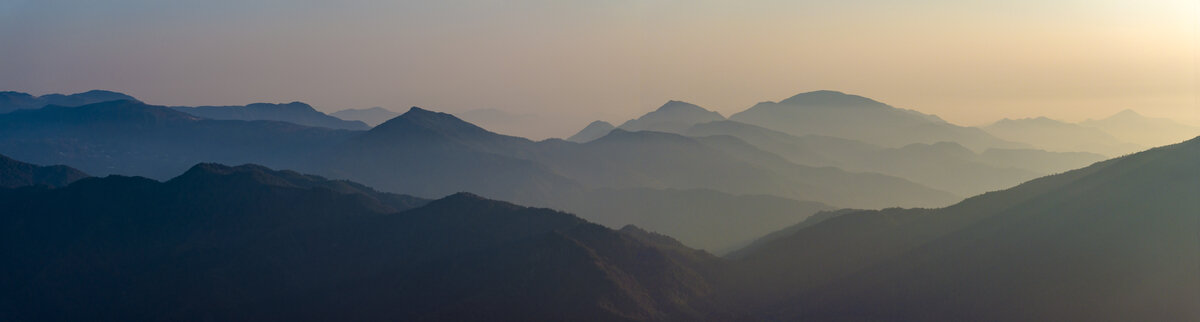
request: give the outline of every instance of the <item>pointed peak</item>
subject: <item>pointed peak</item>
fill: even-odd
[[[607,122],[598,120],[592,122],[575,134],[565,140],[578,143],[583,143],[591,141],[609,134],[616,127]]]
[[[419,107],[413,106],[408,111],[385,122],[375,128],[391,126],[399,122],[416,122],[428,126],[436,124],[462,124],[469,125],[471,124],[458,118],[450,114],[423,109]]]
[[[408,140],[419,139],[424,144],[431,144],[435,140],[449,140],[474,145],[487,149],[499,148],[498,144],[518,144],[532,142],[527,139],[502,135],[487,130],[474,124],[461,119],[452,114],[430,111],[414,106],[404,113],[376,126],[360,137],[368,141],[377,141],[382,140],[386,142],[401,139]]]
[[[417,106],[412,106],[408,111],[403,114],[407,114],[411,113],[418,114],[423,114],[427,113],[440,114],[445,114],[443,113],[435,112],[421,108]]]
[[[697,109],[707,111],[707,110],[697,105],[690,103],[682,101],[673,100],[669,100],[668,102],[656,109],[661,111],[666,110],[691,109]]]

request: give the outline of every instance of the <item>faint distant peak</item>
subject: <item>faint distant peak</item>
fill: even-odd
[[[588,124],[585,128],[606,128],[611,129],[615,127],[610,123],[605,121],[598,120],[592,122]]]
[[[708,110],[694,104],[672,100],[661,106],[656,110],[621,124],[619,128],[636,131],[649,130],[655,131],[676,132],[681,131],[695,124],[711,122],[726,119],[720,113]]]
[[[366,108],[362,109],[357,109],[363,111],[385,112],[390,112],[394,113],[394,112],[388,109],[379,106],[375,106],[375,107]],[[355,109],[350,109],[353,110]]]
[[[1135,111],[1131,109],[1125,109],[1109,117],[1109,119],[1142,119],[1146,117]]]
[[[673,100],[669,100],[668,102],[658,108],[657,111],[664,111],[668,112],[679,111],[700,111],[707,112],[708,110],[694,104],[682,101]]]
[[[828,90],[819,90],[816,91],[801,93],[779,102],[780,104],[793,105],[830,107],[865,107],[888,108],[892,106],[862,96],[842,93],[843,92]]]
[[[577,133],[567,138],[567,141],[582,143],[588,142],[604,136],[616,128],[615,126],[608,122],[596,120],[592,122]]]
[[[674,100],[670,100],[650,114],[684,114],[703,115],[710,118],[716,118],[725,119],[719,113],[688,102]],[[647,114],[644,118],[651,115]]]
[[[1072,125],[1069,123],[1057,120],[1044,116],[1037,116],[1039,117],[1017,118],[1016,119],[1010,118],[1004,118],[992,124],[992,126],[1002,126],[1025,125]]]

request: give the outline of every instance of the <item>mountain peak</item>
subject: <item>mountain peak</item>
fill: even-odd
[[[724,120],[724,116],[717,112],[708,110],[694,104],[681,101],[670,100],[657,109],[638,118],[623,123],[619,128],[634,131],[645,131],[643,130],[670,132],[679,132],[695,124]]]
[[[709,112],[709,111],[697,105],[690,103],[682,101],[673,100],[669,100],[668,102],[658,108],[657,111],[691,111],[698,111]]]
[[[422,127],[432,128],[455,127],[475,127],[475,126],[450,114],[446,113],[432,111],[413,106],[406,112],[398,116],[379,125],[372,131],[405,125],[418,125]]]
[[[412,143],[425,144],[437,144],[441,142],[453,141],[468,144],[487,149],[496,149],[511,148],[513,144],[529,143],[527,139],[502,135],[489,131],[457,117],[451,114],[431,111],[414,106],[404,113],[375,127],[360,137],[368,141],[387,142],[397,142],[401,140]]]
[[[826,107],[861,107],[882,108],[890,106],[872,99],[857,95],[847,94],[842,92],[830,90],[819,90],[798,94],[779,102],[780,104],[813,106]]]
[[[604,136],[615,129],[616,127],[607,122],[598,120],[591,123],[574,135],[568,138],[567,141],[582,143],[588,142]]]

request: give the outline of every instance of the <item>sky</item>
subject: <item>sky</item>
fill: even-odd
[[[380,106],[402,112],[412,105],[450,113],[486,108],[542,117],[544,126],[527,127],[519,134],[536,138],[569,135],[596,118],[616,123],[647,113],[671,99],[691,102],[729,116],[762,101],[778,101],[800,92],[827,89],[867,96],[895,106],[930,113],[962,125],[982,125],[999,119],[1044,116],[1070,121],[1104,117],[1124,109],[1200,124],[1200,0],[976,1],[920,0],[901,1],[653,0],[561,1],[539,0],[479,1],[190,1],[120,0],[108,1],[0,0],[0,89],[42,94],[104,89],[125,92],[154,105],[214,105],[304,101],[324,111]]]

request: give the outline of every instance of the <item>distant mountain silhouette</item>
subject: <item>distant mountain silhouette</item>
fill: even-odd
[[[0,318],[7,320],[97,319],[102,320],[260,319],[445,320],[704,320],[736,318],[721,302],[713,301],[723,285],[711,282],[723,266],[719,258],[684,247],[668,237],[631,227],[617,232],[553,210],[523,207],[462,192],[431,202],[404,196],[381,194],[359,185],[252,166],[229,167],[204,163],[167,182],[127,177],[88,178],[61,189],[0,189],[4,245],[20,245],[0,254],[0,285]],[[406,205],[386,202],[386,197],[414,202]]]
[[[685,102],[672,100],[663,105],[656,110],[646,114],[636,119],[630,120],[617,127],[629,131],[652,131],[676,133],[696,124],[725,120],[719,113],[707,110],[699,106]]]
[[[208,119],[219,120],[241,120],[248,121],[261,120],[280,121],[309,126],[351,130],[365,130],[371,127],[360,121],[340,119],[318,111],[311,106],[301,102],[292,102],[283,104],[257,103],[241,106],[222,106],[170,107],[175,110]]]
[[[768,194],[800,200],[816,201],[833,205],[872,208],[901,204],[912,206],[932,206],[949,204],[959,199],[952,194],[922,186],[903,179],[876,174],[850,173],[834,168],[818,168],[798,165],[732,137],[691,138],[676,134],[649,131],[633,132],[617,129],[604,137],[582,144],[564,144],[552,150],[543,150],[535,158],[557,172],[587,186],[614,188],[633,188],[638,187],[688,189],[712,189],[734,194]]]
[[[739,208],[712,207],[699,212],[692,205],[649,202],[631,204],[624,212],[647,214],[643,219],[593,210],[609,196],[630,196],[627,192],[648,189],[677,201],[710,198],[740,202],[750,196],[762,195],[780,198],[759,208],[763,222],[791,224],[820,209],[810,206],[818,203],[840,207],[877,208],[892,206],[941,206],[957,201],[959,196],[896,177],[877,174],[845,172],[836,168],[803,166],[729,136],[692,138],[670,133],[614,131],[603,138],[582,144],[559,140],[534,141],[494,133],[450,115],[416,108],[368,131],[335,130],[274,121],[207,120],[167,108],[126,101],[101,103],[72,108],[52,107],[0,115],[0,153],[39,164],[67,164],[96,175],[119,174],[165,179],[199,162],[254,163],[315,173],[328,177],[358,181],[383,190],[429,198],[464,191],[529,205],[557,207],[614,227],[633,223],[650,230],[679,234],[687,244],[719,253],[775,228],[752,224],[727,234],[711,234]],[[686,225],[654,218],[687,219]],[[606,219],[611,216],[629,219],[627,223]]]
[[[583,143],[597,139],[606,135],[615,128],[612,124],[602,121],[594,121],[581,130],[565,140],[578,143]]]
[[[372,108],[360,109],[346,109],[335,112],[329,115],[345,120],[352,120],[361,121],[370,126],[376,126],[401,114],[381,107],[370,107]]]
[[[799,94],[779,102],[762,102],[744,111],[730,116],[731,120],[760,126],[798,136],[809,135],[823,135],[851,139],[887,147],[899,147],[914,143],[955,142],[974,150],[980,151],[990,148],[1022,148],[1028,145],[999,139],[977,128],[957,126],[946,122],[935,116],[924,114],[911,110],[897,108],[860,96],[833,91],[817,91]]]
[[[1113,157],[1139,151],[1145,147],[1120,140],[1099,129],[1055,120],[1043,117],[1019,119],[1004,119],[984,127],[986,131],[1000,137],[1010,140],[1024,142],[1050,151],[1071,152],[1086,152],[1097,153]]]
[[[1096,120],[1089,120],[1079,123],[1080,125],[1097,128],[1116,137],[1122,141],[1131,142],[1145,146],[1158,146],[1176,142],[1200,135],[1200,127],[1185,125],[1166,118],[1152,118],[1144,116],[1132,110],[1126,109],[1107,118]]]
[[[682,134],[697,137],[724,135],[733,136],[798,164],[814,166],[832,166],[851,171],[874,172],[904,178],[930,187],[963,195],[971,195],[1010,187],[1036,177],[1077,168],[1102,160],[1104,156],[1082,153],[1055,153],[1036,150],[1003,150],[1011,153],[1002,153],[998,150],[990,149],[980,155],[956,143],[942,142],[931,144],[917,143],[898,148],[886,148],[853,140],[814,135],[796,136],[736,121],[719,121],[694,125]],[[1018,152],[1021,158],[1013,158]]]
[[[199,162],[258,163],[290,168],[302,168],[311,160],[336,144],[343,142],[356,132],[310,127],[275,121],[244,121],[208,120],[160,106],[154,106],[134,101],[110,101],[75,107],[50,106],[32,110],[22,110],[0,115],[0,152],[14,158],[38,164],[65,164],[95,175],[120,174],[146,176],[159,179],[168,178]]]
[[[116,92],[99,90],[93,90],[91,91],[67,95],[59,94],[50,94],[39,96],[35,96],[25,93],[9,91],[0,92],[0,114],[6,113],[22,109],[37,109],[48,105],[69,106],[78,106],[108,101],[126,100],[137,101],[135,98],[128,95]]]
[[[77,180],[88,177],[88,175],[76,169],[61,165],[49,166],[39,166],[14,160],[0,154],[0,188],[12,188],[26,186],[38,185],[52,187],[60,187],[65,186]]]
[[[767,243],[739,260],[748,288],[744,301],[758,304],[764,318],[787,320],[1145,320],[1196,320],[1200,315],[1200,278],[1195,269],[1200,266],[1200,226],[1196,225],[1200,207],[1200,155],[1200,137],[1183,143],[1154,149],[1053,176],[1044,177],[1007,190],[980,195],[943,209],[892,209],[841,214]]]

